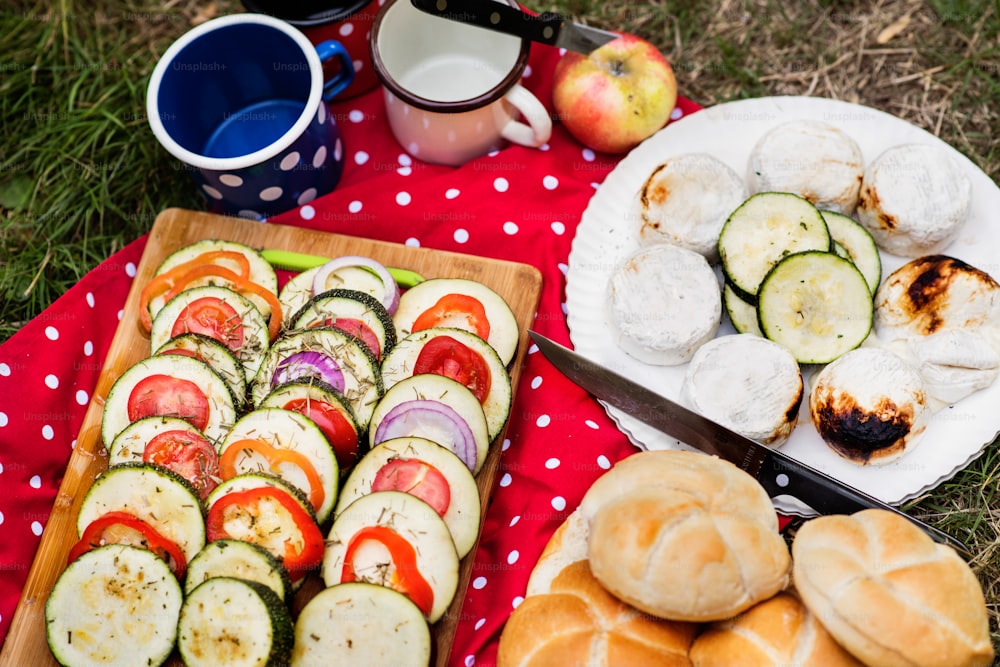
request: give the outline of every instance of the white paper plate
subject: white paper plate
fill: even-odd
[[[566,302],[571,341],[579,353],[640,382],[675,401],[678,397],[686,366],[654,367],[633,359],[614,344],[606,309],[606,284],[615,266],[639,247],[637,193],[652,170],[667,157],[694,152],[710,153],[743,175],[751,149],[762,134],[778,124],[797,119],[819,119],[843,130],[860,145],[866,164],[890,146],[905,143],[936,144],[948,148],[967,172],[972,182],[973,196],[969,224],[945,252],[995,276],[1000,275],[1000,233],[994,228],[1000,205],[1000,188],[963,155],[929,133],[891,115],[874,109],[829,99],[801,97],[769,97],[728,103],[708,108],[669,125],[630,152],[602,183],[584,212],[572,244],[567,275]],[[842,459],[823,442],[812,425],[804,399],[797,428],[780,451],[893,505],[916,497],[957,473],[982,452],[1000,431],[1000,382],[936,414],[917,447],[895,462],[884,466],[860,467]],[[605,406],[612,419],[639,449],[675,449],[687,446],[610,406]],[[775,507],[784,512],[808,517],[815,512],[792,498],[776,498]],[[883,278],[908,260],[883,253]],[[725,315],[718,335],[735,333]],[[809,382],[809,370],[804,368],[804,381]]]

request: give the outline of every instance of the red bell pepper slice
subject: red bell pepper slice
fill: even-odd
[[[434,600],[434,590],[420,572],[417,565],[416,551],[410,542],[390,528],[380,525],[364,527],[351,537],[344,558],[344,565],[341,577],[341,583],[363,580],[359,578],[353,562],[358,548],[363,543],[370,540],[379,542],[389,551],[394,567],[388,581],[380,581],[376,582],[394,589],[410,598],[427,617],[431,612]]]
[[[209,541],[228,538],[240,539],[258,544],[282,560],[293,581],[301,580],[307,572],[315,568],[322,562],[325,548],[323,535],[310,514],[285,490],[271,485],[235,491],[227,493],[214,502],[210,508],[206,520],[206,536]],[[246,532],[239,534],[231,534],[226,525],[234,525],[243,520],[246,524]],[[286,527],[295,529],[290,532]]]
[[[314,509],[318,511],[325,499],[325,490],[321,479],[315,467],[310,459],[302,453],[286,448],[275,447],[260,439],[247,438],[230,443],[222,453],[219,462],[220,476],[224,481],[236,476],[240,472],[236,467],[236,460],[238,455],[246,449],[256,453],[266,460],[271,472],[280,473],[280,466],[286,463],[298,467],[304,474],[310,486],[308,497]]]
[[[250,274],[250,268],[249,261],[244,254],[234,251],[218,250],[206,252],[193,259],[174,267],[150,280],[144,287],[140,295],[140,302],[139,307],[142,324],[147,332],[151,329],[152,318],[149,309],[149,304],[151,300],[172,290],[178,283],[185,284],[190,281],[185,277],[190,270],[201,266],[208,265],[223,269],[216,261],[231,261],[237,263],[239,267],[239,276],[246,280]]]
[[[160,534],[155,528],[136,516],[124,511],[110,511],[96,518],[87,525],[79,541],[70,550],[67,560],[71,562],[81,555],[95,548],[109,544],[124,544],[146,548],[166,562],[178,579],[182,579],[186,571],[187,563],[184,553],[176,543]]]

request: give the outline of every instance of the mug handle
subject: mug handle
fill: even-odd
[[[333,58],[337,58],[341,64],[338,74],[324,83],[323,96],[325,101],[330,102],[353,82],[355,74],[353,62],[345,47],[341,43],[334,40],[326,40],[315,46],[321,62],[325,63]]]
[[[509,141],[524,146],[536,148],[544,144],[550,139],[552,130],[552,122],[550,114],[538,98],[520,84],[516,84],[505,94],[505,100],[518,110],[525,122],[511,120],[501,129],[501,136]]]

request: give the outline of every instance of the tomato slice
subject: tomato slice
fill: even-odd
[[[67,560],[72,561],[81,555],[95,548],[109,544],[124,544],[146,548],[165,561],[178,579],[182,579],[186,571],[187,563],[183,552],[176,543],[160,534],[156,529],[138,517],[123,511],[111,511],[96,518],[85,528],[81,538],[70,550]]]
[[[129,420],[133,421],[150,416],[172,416],[184,419],[200,430],[204,431],[208,423],[210,408],[208,399],[200,387],[191,381],[162,374],[152,374],[139,381],[132,390],[127,402],[127,412]]]
[[[270,485],[250,489],[231,491],[215,501],[209,509],[206,521],[206,536],[209,541],[230,538],[247,540],[259,545],[281,559],[294,582],[302,580],[308,571],[318,566],[322,561],[325,549],[323,536],[318,526],[306,510],[285,490]]]
[[[396,458],[389,461],[378,470],[372,483],[372,491],[396,490],[406,492],[427,502],[441,517],[446,513],[450,504],[450,486],[446,477],[434,466],[418,459]]]
[[[271,472],[280,473],[282,464],[289,464],[299,468],[305,476],[310,486],[308,497],[314,509],[318,511],[325,499],[325,490],[318,472],[310,459],[302,453],[287,448],[275,447],[260,439],[247,438],[230,443],[223,452],[220,458],[220,472],[223,480],[227,480],[239,474],[235,464],[239,454],[247,451],[256,453],[266,461]]]
[[[245,333],[242,319],[233,306],[218,297],[202,297],[189,302],[181,311],[171,330],[171,338],[188,332],[206,335],[226,345],[230,350],[237,351],[244,347]]]
[[[443,296],[431,307],[420,314],[411,326],[411,331],[415,332],[434,327],[451,327],[469,330],[475,333],[484,339],[488,339],[490,331],[490,324],[483,304],[473,296],[457,293],[451,293]]]
[[[354,318],[329,318],[312,326],[326,326],[331,327],[349,334],[361,340],[377,359],[381,359],[381,346],[378,338],[372,329],[362,321]]]
[[[356,572],[354,560],[360,546],[369,541],[375,541],[383,545],[389,552],[394,568],[387,582],[383,579],[379,583],[387,584],[392,588],[408,596],[426,616],[430,614],[434,600],[434,591],[418,569],[415,549],[410,542],[390,528],[380,525],[363,527],[351,537],[344,556],[344,565],[341,577],[341,583],[353,582],[361,580]],[[380,576],[384,573],[380,566]]]
[[[471,389],[481,403],[484,403],[491,387],[491,374],[489,366],[485,359],[477,352],[451,336],[440,335],[426,342],[418,355],[413,368],[413,374],[432,373],[444,376],[458,381]]]
[[[143,452],[143,460],[173,470],[191,483],[203,501],[219,482],[219,457],[213,445],[205,438],[195,433],[179,429],[160,432],[148,441]]]
[[[354,465],[359,457],[359,437],[355,428],[348,418],[339,410],[327,402],[308,398],[298,398],[291,400],[284,404],[283,409],[298,412],[310,418],[322,431],[333,448],[341,471],[346,471]]]

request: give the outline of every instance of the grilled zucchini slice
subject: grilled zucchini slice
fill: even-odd
[[[831,252],[809,251],[790,255],[776,264],[762,282],[758,296],[758,320],[764,336],[788,348],[800,363],[813,364],[828,363],[860,345],[870,333],[873,321],[873,307],[868,284],[858,268],[850,261]]]

